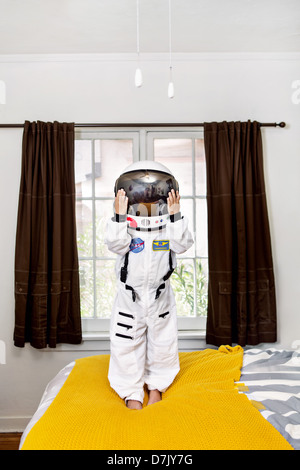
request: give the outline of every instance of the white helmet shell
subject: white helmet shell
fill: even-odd
[[[162,172],[169,174],[173,176],[173,173],[164,165],[158,162],[150,160],[143,160],[132,163],[127,167],[126,167],[122,173],[122,174],[133,171],[138,170],[154,170]]]

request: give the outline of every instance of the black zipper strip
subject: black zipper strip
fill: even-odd
[[[134,319],[134,316],[133,315],[122,312],[119,312],[119,315]]]
[[[132,338],[134,337],[130,336],[117,333],[115,335],[119,337],[130,339],[134,339]]]
[[[118,322],[117,325],[123,327],[127,328],[128,329],[133,328],[133,326],[131,325],[129,325],[121,323]]]
[[[159,317],[164,318],[170,313],[168,310],[167,312],[160,314]]]
[[[158,287],[156,291],[155,299],[156,301],[159,297],[161,293],[161,290],[164,289],[165,289],[165,283],[162,284]]]
[[[127,290],[131,290],[132,292],[132,299],[134,303],[136,300],[136,293],[132,287],[126,284],[125,285],[125,289]]]

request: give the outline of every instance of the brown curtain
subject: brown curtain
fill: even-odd
[[[208,239],[209,273],[209,293],[206,342],[215,345],[238,343],[242,346],[276,341],[276,310],[274,278],[270,234],[264,180],[262,141],[259,122],[238,122],[205,123],[204,129],[207,172]]]
[[[15,316],[14,345],[22,348],[27,341],[35,348],[55,347],[57,343],[66,343],[77,344],[81,342],[81,332],[78,258],[76,240],[75,207],[74,148],[74,123],[57,123],[31,122],[25,121],[22,149],[22,165],[16,237],[15,260]]]

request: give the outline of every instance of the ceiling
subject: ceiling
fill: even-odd
[[[136,0],[0,0],[0,54],[50,54],[131,53],[136,51]],[[172,49],[174,53],[231,52],[300,52],[300,0],[172,0]],[[168,52],[169,43],[168,28],[168,0],[140,0],[140,53],[155,53]]]

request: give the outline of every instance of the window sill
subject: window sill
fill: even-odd
[[[202,349],[205,345],[205,341],[206,331],[203,329],[196,330],[178,330],[178,341],[179,351],[189,351]],[[86,350],[93,350],[104,351],[109,354],[110,350],[110,344],[109,331],[105,332],[87,332],[83,334],[83,342],[82,347]]]
[[[64,344],[59,344],[54,348],[48,348],[42,349],[39,351],[48,352],[73,352],[80,353],[84,351],[97,352],[104,354],[110,354],[110,340],[108,331],[96,332],[84,332],[82,343],[78,345]],[[190,351],[202,349],[205,347],[205,330],[201,329],[197,330],[179,330],[178,335],[179,351]]]
[[[178,331],[178,339],[205,339],[205,330],[181,330],[183,331]],[[105,340],[109,341],[109,332],[107,331],[105,332],[84,332],[83,335],[83,341],[98,341]]]

